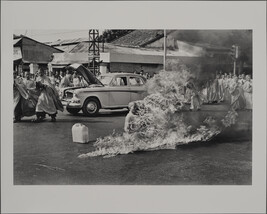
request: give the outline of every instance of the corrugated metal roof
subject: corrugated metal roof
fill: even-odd
[[[112,42],[112,44],[123,46],[134,47],[140,47],[145,44],[146,44],[151,41],[153,41],[158,38],[162,38],[164,34],[163,30],[136,30],[126,35],[119,38]]]
[[[162,55],[164,50],[160,49],[148,48],[143,48],[123,47],[119,46],[109,43],[105,43],[104,48],[104,52],[117,53],[126,54],[130,54],[151,55]],[[174,56],[189,56],[196,57],[203,56],[205,55],[205,51],[201,48],[185,45],[187,43],[183,43],[185,44],[179,48],[181,49],[172,51],[168,49],[168,53]],[[75,46],[70,52],[71,53],[88,53],[89,42],[82,42]]]
[[[61,50],[65,52],[69,52],[77,45],[75,44],[76,45],[71,45],[57,46],[53,46],[53,47]]]
[[[88,38],[73,38],[75,39],[60,40],[60,39],[56,41],[50,43],[49,45],[51,46],[55,46],[66,45],[76,43],[76,44],[81,42],[88,41]]]

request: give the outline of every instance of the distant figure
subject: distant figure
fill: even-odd
[[[191,112],[193,110],[200,110],[201,108],[201,102],[202,104],[201,98],[195,86],[192,82],[188,82],[186,85],[186,90],[190,89],[189,90],[191,91],[190,104],[190,108]]]
[[[73,80],[73,86],[76,87],[82,86],[80,77],[78,76],[77,71],[74,71],[72,78]]]
[[[225,102],[230,103],[231,103],[231,96],[229,91],[229,87],[230,87],[232,81],[231,76],[231,74],[230,74],[226,76],[225,85],[224,100]]]
[[[73,83],[72,82],[72,76],[70,71],[68,69],[66,72],[66,78],[68,78],[69,82]]]
[[[243,85],[246,81],[245,76],[246,75],[242,74],[240,76],[239,74],[239,78],[238,81],[240,85]]]
[[[229,91],[231,95],[231,107],[235,110],[244,109],[246,104],[245,101],[244,92],[242,86],[238,83],[238,79],[235,75],[229,87]]]
[[[210,97],[211,95],[210,100],[212,103],[216,103],[220,102],[219,86],[219,75],[216,75],[216,77],[212,83],[211,88]]]
[[[212,79],[209,79],[206,83],[207,93],[206,91],[207,95],[207,102],[210,103],[213,101],[211,100],[212,94]]]
[[[45,74],[48,78],[50,75],[50,74],[49,70],[45,70]]]
[[[73,86],[72,85],[72,84],[70,80],[71,78],[70,77],[70,73],[67,74],[69,75],[64,75],[63,71],[61,74],[64,76],[62,77],[61,75],[61,80],[59,86],[59,88],[64,88]]]
[[[61,69],[59,75],[60,82],[61,80],[65,75],[65,74]]]
[[[35,81],[30,78],[30,74],[27,70],[24,75],[25,75],[25,77],[23,81],[27,88],[27,89],[34,88],[35,88]]]
[[[56,81],[55,74],[52,72],[50,72],[49,78],[51,82],[52,85],[55,86],[56,86]]]
[[[243,85],[244,94],[245,100],[245,108],[249,110],[253,109],[252,108],[252,82],[250,76],[251,75],[246,75],[246,80]]]
[[[223,74],[219,77],[218,81],[219,91],[219,101],[224,101],[224,75]]]

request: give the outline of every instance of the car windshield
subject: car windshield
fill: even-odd
[[[109,85],[112,79],[112,77],[110,76],[100,76],[99,79],[102,83],[104,85]]]

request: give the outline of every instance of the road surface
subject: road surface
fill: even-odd
[[[14,185],[116,185],[240,185],[250,185],[252,182],[252,118],[251,112],[239,112],[239,123],[226,130],[221,134],[210,142],[201,142],[180,146],[173,150],[162,150],[146,152],[138,152],[126,155],[120,155],[110,158],[96,157],[83,159],[79,159],[78,155],[94,150],[93,143],[97,137],[109,135],[115,130],[117,132],[123,132],[124,118],[128,112],[124,110],[120,111],[107,111],[103,112],[97,117],[92,118],[86,117],[81,114],[74,116],[65,111],[58,114],[57,122],[52,123],[48,117],[43,123],[32,123],[30,118],[23,118],[23,122],[14,124]],[[76,123],[82,123],[89,127],[90,142],[87,144],[78,144],[72,142],[71,127]],[[218,105],[216,106],[203,106],[203,110],[199,112],[191,112],[193,120],[199,120],[212,112],[213,115],[220,115],[225,114],[225,110]]]

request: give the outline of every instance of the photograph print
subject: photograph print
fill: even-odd
[[[13,31],[13,147],[14,185],[252,185],[252,108],[253,80],[252,41],[253,31],[249,29],[237,30],[222,30],[118,29],[42,30],[24,29]]]

